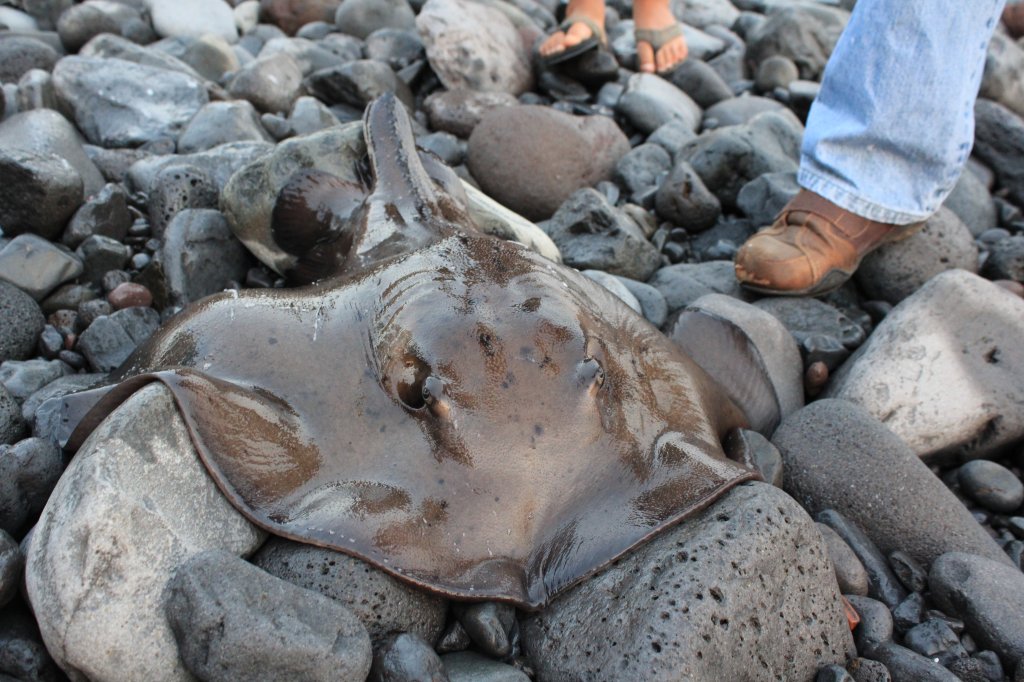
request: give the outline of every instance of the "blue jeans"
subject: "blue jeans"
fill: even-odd
[[[989,38],[998,22],[1005,0],[859,0],[824,72],[820,91],[810,111],[802,146],[798,184],[869,220],[903,225],[924,220],[936,211],[952,190],[969,155],[974,139],[974,103],[980,85]]]

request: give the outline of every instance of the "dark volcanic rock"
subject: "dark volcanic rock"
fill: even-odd
[[[21,537],[27,525],[33,522],[46,503],[64,468],[63,456],[58,446],[53,441],[37,438],[28,438],[10,446],[0,445],[0,528],[16,537]]]
[[[878,646],[873,651],[873,657],[884,664],[890,672],[894,680],[899,681],[905,680],[916,682],[959,682],[957,677],[937,663],[907,648],[889,642]]]
[[[628,141],[613,120],[602,116],[576,117],[542,106],[516,106],[492,109],[485,114],[470,136],[467,163],[469,169],[484,191],[500,203],[532,220],[549,218],[574,191],[611,178],[615,164],[629,149]]]
[[[97,318],[79,337],[77,348],[87,359],[91,367],[98,371],[105,372],[110,371],[117,367],[144,341],[158,328],[160,320],[159,313],[150,308],[134,307],[116,311],[110,315]]]
[[[862,528],[884,554],[901,549],[927,567],[941,554],[951,551],[969,551],[1008,563],[1005,555],[958,500],[897,436],[858,405],[842,400],[820,400],[810,404],[783,421],[772,440],[782,453],[785,465],[785,489],[814,514],[826,509],[836,510]]]
[[[393,632],[407,632],[416,634],[431,642],[435,641],[443,630],[447,605],[443,599],[407,585],[372,567],[363,561],[335,551],[323,549],[274,537],[252,557],[252,562],[269,573],[289,582],[335,599],[352,611],[366,627],[373,641],[378,644]]]
[[[734,96],[732,90],[716,71],[705,62],[698,59],[687,59],[673,70],[667,77],[669,81],[685,93],[701,108],[705,109]]]
[[[225,289],[230,283],[243,281],[251,263],[248,252],[233,234],[224,217],[219,211],[207,209],[187,209],[178,213],[165,230],[163,243],[142,279],[153,291],[158,307],[184,306],[205,296]]]
[[[747,36],[748,54],[751,61],[758,65],[769,58],[777,55],[789,58],[797,65],[801,78],[818,80],[829,57],[836,44],[848,17],[847,13],[818,5],[806,4],[787,6],[781,4],[769,11],[768,21],[758,27]]]
[[[150,192],[148,208],[151,228],[153,236],[162,237],[166,228],[178,213],[186,209],[211,209],[217,207],[219,199],[218,190],[212,178],[199,167],[181,164],[167,166],[158,172]]]
[[[884,245],[866,257],[856,272],[857,283],[868,297],[875,300],[884,300],[895,304],[912,294],[937,274],[954,268],[973,272],[977,270],[978,250],[971,233],[955,213],[947,209],[940,208],[938,212],[929,219],[921,230],[908,238],[895,243]]]
[[[128,209],[126,192],[120,185],[111,183],[104,186],[98,194],[92,197],[76,211],[60,239],[69,248],[76,248],[87,238],[94,235],[105,236],[119,241],[124,239],[133,221],[132,216]]]
[[[658,189],[655,199],[655,204],[658,216],[692,233],[705,230],[713,226],[721,214],[721,205],[717,197],[709,191],[697,173],[689,163],[681,160],[676,163],[671,172]]]
[[[802,130],[798,120],[788,111],[761,113],[747,124],[731,126],[705,134],[684,147],[680,153],[694,168],[707,186],[719,199],[725,208],[730,209],[736,206],[736,200],[741,188],[749,182],[767,173],[796,171]]]
[[[28,295],[13,285],[0,280],[0,362],[26,359],[31,356],[38,336],[45,324],[45,319],[35,301]]]
[[[83,184],[81,176],[66,160],[51,154],[39,154],[19,149],[0,150],[0,225],[7,236],[29,233],[38,234],[48,239],[58,238],[68,220],[83,201]]]
[[[276,578],[224,550],[211,550],[195,555],[178,569],[168,585],[167,616],[186,667],[202,679],[216,679],[225,681],[363,679],[369,670],[371,659],[370,641],[365,629],[350,611],[332,599]]]
[[[770,670],[783,679],[810,679],[822,665],[843,662],[853,647],[827,557],[814,525],[791,499],[767,484],[740,485],[707,509],[635,550],[555,600],[546,609],[521,621],[523,645],[541,679],[747,680],[752,671]],[[814,647],[796,643],[815,641]]]
[[[660,264],[660,256],[657,250],[646,238],[642,231],[627,215],[610,205],[604,195],[592,189],[581,189],[570,197],[549,220],[539,225],[549,235],[558,247],[566,264],[579,269],[596,269],[642,281],[651,276]]]
[[[982,269],[982,274],[988,278],[995,280],[1002,279],[1024,282],[1024,235],[1017,234],[1000,240],[991,245],[989,255]]]

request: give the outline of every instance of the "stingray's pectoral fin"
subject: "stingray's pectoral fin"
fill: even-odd
[[[745,332],[732,322],[703,311],[686,309],[682,312],[669,336],[706,372],[715,379],[724,391],[745,413],[751,428],[757,432],[770,434],[781,420],[782,412],[780,400],[768,371],[757,348]]]
[[[278,194],[271,218],[271,232],[275,242],[282,250],[297,257],[297,264],[288,275],[292,283],[305,284],[337,273],[351,248],[355,229],[350,219],[362,204],[368,192],[363,185],[343,180],[332,174],[314,169],[304,169],[294,173]]]

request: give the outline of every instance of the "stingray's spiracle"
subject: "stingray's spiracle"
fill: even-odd
[[[351,248],[353,234],[348,219],[361,204],[366,195],[366,190],[362,185],[344,180],[332,174],[314,169],[304,169],[293,174],[279,193],[272,212],[271,232],[276,244],[286,252],[298,258],[296,265],[288,274],[289,280],[297,284],[304,284],[334,274]]]

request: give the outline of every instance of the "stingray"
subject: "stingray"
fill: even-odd
[[[747,422],[743,410],[679,347],[599,284],[520,245],[483,234],[472,223],[458,179],[450,169],[416,151],[407,114],[393,96],[372,102],[364,118],[370,192],[318,172],[299,171],[278,196],[274,228],[277,241],[297,257],[292,279],[313,282],[300,288],[224,292],[202,300],[170,321],[113,373],[110,386],[65,399],[72,451],[104,417],[146,382],[160,381],[170,389],[201,459],[224,496],[249,520],[273,534],[351,554],[409,583],[455,599],[504,601],[532,610],[661,531],[708,505],[733,486],[759,475],[725,456],[723,441]]]

